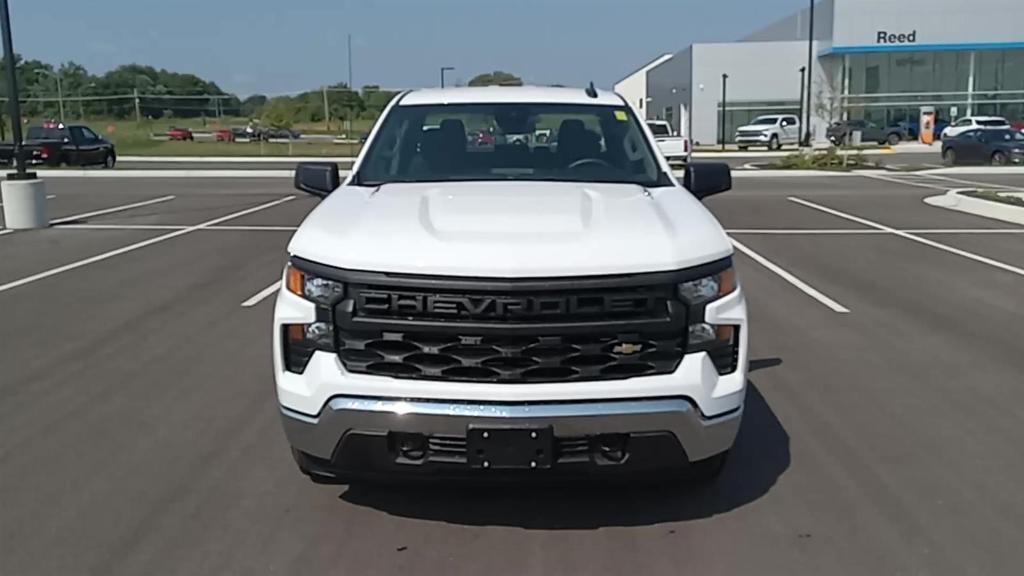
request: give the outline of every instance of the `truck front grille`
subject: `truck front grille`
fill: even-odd
[[[340,363],[349,373],[411,379],[492,383],[548,383],[622,379],[675,372],[686,353],[689,307],[677,296],[678,283],[707,276],[732,266],[727,258],[706,264],[676,271],[585,277],[506,279],[424,276],[341,270],[293,258],[293,265],[345,284],[345,297],[330,308],[318,311],[318,318],[334,324],[334,344]]]
[[[348,371],[392,377],[443,380],[508,383],[557,382],[584,380],[620,379],[633,376],[672,373],[683,358],[685,342],[681,334],[617,334],[566,336],[548,335],[487,336],[458,332],[397,332],[383,331],[361,332],[338,330],[338,354]]]

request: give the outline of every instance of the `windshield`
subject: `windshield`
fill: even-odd
[[[763,116],[754,119],[749,125],[775,125],[778,121],[778,116]]]
[[[362,185],[376,185],[385,183],[490,180],[532,180],[633,183],[645,186],[667,185],[671,183],[662,172],[636,118],[626,107],[598,105],[533,104],[505,103],[409,106],[397,106],[386,116],[353,181]]]

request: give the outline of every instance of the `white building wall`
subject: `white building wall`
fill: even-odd
[[[741,105],[746,102],[783,101],[800,101],[800,67],[807,64],[807,43],[803,41],[790,42],[754,42],[697,44],[693,45],[692,83],[693,87],[693,140],[702,144],[717,143],[719,129],[718,108],[722,94],[722,73],[728,74],[727,91],[727,105]],[[824,82],[821,66],[816,56],[814,62],[814,84],[811,97],[816,99],[821,91],[828,92],[829,82]],[[812,128],[815,138],[824,138],[827,119],[814,118]],[[818,49],[815,45],[815,57]]]
[[[691,49],[687,49],[675,54],[673,58],[660,64],[649,71],[647,76],[648,86],[648,118],[653,118],[669,120],[675,132],[679,134],[689,135],[688,126],[682,126],[680,121],[685,117],[680,108],[685,107],[689,111],[690,101],[691,59],[692,53]],[[672,110],[667,113],[667,108]]]
[[[648,73],[650,70],[672,58],[672,54],[666,54],[651,62],[628,76],[614,85],[614,91],[620,95],[628,102],[639,111],[642,116],[649,117],[654,117],[648,114],[646,99],[648,96]]]

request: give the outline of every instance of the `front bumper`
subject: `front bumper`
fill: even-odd
[[[741,135],[737,134],[734,139],[737,144],[767,144],[770,140],[770,135],[766,134],[750,135]]]
[[[730,413],[713,418],[704,418],[691,402],[683,398],[559,403],[472,403],[433,401],[409,401],[379,398],[341,396],[333,398],[315,418],[282,408],[282,417],[286,435],[304,469],[313,475],[327,478],[378,473],[424,475],[471,472],[463,451],[468,427],[521,428],[551,427],[555,440],[555,453],[550,469],[536,472],[552,473],[599,469],[613,474],[646,470],[685,469],[689,464],[729,450],[735,440],[742,414],[742,405]],[[421,434],[429,448],[417,462],[404,457],[396,445],[395,434]],[[609,459],[603,443],[611,438],[622,450]]]

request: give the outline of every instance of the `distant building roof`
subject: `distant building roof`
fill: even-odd
[[[651,69],[658,66],[674,57],[673,53],[668,53],[660,56],[649,62],[618,81],[616,85],[639,73],[645,73]]]

